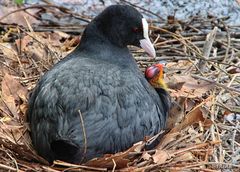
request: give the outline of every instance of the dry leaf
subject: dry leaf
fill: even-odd
[[[33,41],[33,38],[28,35],[25,36],[21,39],[19,39],[15,40],[15,43],[17,47],[19,52],[21,51],[21,52],[29,50],[27,48],[27,47],[29,43]]]
[[[7,137],[9,141],[13,142],[11,143],[16,143],[16,140],[19,140],[22,136],[22,126],[17,125],[19,124],[14,125],[0,124],[0,131],[2,130],[2,132],[0,132],[0,136],[0,137],[5,138]],[[6,133],[3,135],[1,134]]]
[[[197,106],[198,102],[196,102],[196,99],[192,99],[186,98],[186,101],[184,103],[185,108],[185,112],[190,112],[195,106],[196,108],[196,104]]]
[[[133,146],[127,150],[123,152],[117,153],[112,155],[108,154],[101,158],[95,158],[91,160],[84,164],[92,167],[96,167],[112,169],[114,166],[113,159],[116,164],[116,168],[118,169],[121,168],[125,168],[127,167],[129,162],[130,162],[129,155],[130,152],[134,152],[135,148],[139,145],[135,145]]]
[[[18,109],[17,104],[17,102],[20,102],[20,99],[25,102],[27,101],[27,89],[25,88],[16,80],[10,75],[6,73],[3,79],[1,84],[2,88],[2,102],[0,105],[0,109],[2,109],[4,111],[8,111],[17,119],[19,119]]]
[[[174,161],[178,162],[176,161],[190,161],[194,159],[194,155],[189,151],[188,152],[184,152],[181,154],[175,157],[174,160]]]
[[[163,150],[158,150],[158,148],[153,156],[152,156],[154,163],[161,164],[165,163],[167,159],[169,159],[171,157],[167,151]]]
[[[17,62],[17,57],[16,59],[17,53],[12,47],[9,43],[0,43],[1,50],[4,55],[5,56],[9,59],[10,59]]]
[[[145,160],[148,160],[152,157],[149,153],[145,152],[143,153],[141,158]]]
[[[174,83],[176,85],[182,85],[182,87],[180,89],[176,90],[171,90],[171,95],[174,97],[180,97],[180,96],[184,97],[193,98],[202,97],[202,95],[214,87],[214,84],[204,81],[199,81],[195,79],[189,75],[173,75],[175,76],[171,76],[170,80],[166,81],[168,85],[174,85],[171,83]]]
[[[158,149],[162,149],[170,143],[176,140],[177,136],[179,136],[180,133],[176,132],[171,132],[173,133],[168,133],[164,136],[163,137],[161,141],[157,147]]]
[[[172,128],[183,119],[184,115],[184,103],[186,98],[184,97],[179,97],[172,103],[171,107],[167,121],[167,127],[165,128],[170,129]]]
[[[28,9],[27,11],[29,14],[28,14],[24,11],[20,11],[13,13],[9,15],[0,21],[3,23],[10,24],[16,24],[21,25],[27,27],[27,24],[25,18],[26,16],[26,18],[31,25],[34,23],[37,24],[39,24],[39,21],[34,17],[33,16],[40,10],[38,9]],[[18,8],[14,6],[7,6],[0,5],[1,10],[0,11],[0,18],[12,11],[17,10]],[[30,13],[32,15],[29,15]]]
[[[17,119],[19,119],[19,116],[17,112],[17,106],[16,106],[14,97],[10,95],[11,96],[6,96],[2,95],[2,102],[0,104],[0,109],[5,112],[8,112],[9,111],[12,116]]]
[[[206,128],[210,128],[211,126],[212,124],[213,126],[213,121],[209,119],[205,119],[202,124],[203,124],[203,127]],[[240,118],[239,117],[239,119],[240,119]]]
[[[200,107],[198,107],[194,109],[187,114],[183,122],[178,125],[170,131],[170,133],[174,133],[180,131],[188,126],[192,125],[193,124],[198,123],[200,121],[204,122],[205,120],[205,119],[201,110],[200,111]]]
[[[19,100],[20,97],[22,100],[26,100],[27,98],[27,94],[28,92],[26,88],[22,86],[19,82],[10,75],[6,73],[3,79],[2,84],[2,94],[4,97],[13,96],[15,100]]]

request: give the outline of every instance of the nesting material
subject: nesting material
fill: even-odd
[[[131,47],[132,52],[138,63],[140,68],[144,71],[146,67],[161,60],[165,61],[165,80],[168,85],[168,89],[174,101],[168,122],[168,129],[157,138],[147,138],[141,142],[137,143],[127,151],[92,160],[84,164],[78,165],[57,161],[51,166],[43,159],[37,155],[32,146],[28,131],[25,114],[27,107],[28,95],[34,87],[40,76],[54,64],[72,51],[79,41],[79,37],[70,35],[60,32],[35,32],[11,26],[13,30],[6,26],[4,33],[11,32],[7,35],[0,35],[0,80],[1,84],[0,99],[0,157],[0,169],[18,171],[35,170],[52,171],[56,172],[68,169],[73,171],[81,169],[88,171],[105,171],[109,169],[127,171],[151,171],[168,170],[172,171],[203,170],[207,171],[228,169],[238,171],[240,167],[240,119],[240,83],[240,62],[239,58],[240,50],[239,44],[240,38],[240,32],[237,28],[224,25],[215,18],[205,19],[197,17],[185,22],[175,21],[160,27],[158,22],[150,26],[151,38],[155,44],[157,58],[150,60],[142,55],[142,50]],[[207,35],[213,30],[215,25],[218,29],[211,43],[208,48],[205,43]],[[145,149],[153,140],[160,137],[162,138],[156,148],[149,150]],[[204,57],[205,51],[208,51],[208,57]],[[13,39],[6,40],[6,36]],[[201,62],[201,69],[199,69],[199,62]]]

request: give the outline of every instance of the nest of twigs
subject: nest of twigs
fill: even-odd
[[[224,23],[224,19],[194,17],[185,21],[177,21],[173,17],[169,17],[168,21],[164,23],[155,22],[150,25],[151,37],[157,51],[157,59],[151,60],[143,56],[142,50],[131,47],[130,48],[140,67],[143,71],[147,66],[160,61],[166,62],[165,79],[168,84],[170,93],[173,100],[173,105],[169,116],[167,129],[164,134],[160,133],[162,141],[153,149],[146,151],[145,147],[158,137],[147,138],[141,142],[137,143],[127,151],[111,155],[106,155],[102,158],[94,159],[84,164],[78,165],[57,161],[52,165],[48,164],[45,160],[37,155],[32,146],[28,131],[25,113],[27,108],[28,94],[34,87],[40,76],[54,64],[72,51],[79,41],[79,36],[74,36],[61,31],[47,32],[36,32],[29,23],[26,28],[18,25],[1,24],[2,32],[0,36],[0,79],[1,85],[0,90],[0,169],[12,171],[74,171],[84,170],[89,171],[164,171],[168,170],[173,171],[207,171],[226,170],[239,171],[240,167],[240,90],[240,43],[240,30],[234,27],[230,27]]]

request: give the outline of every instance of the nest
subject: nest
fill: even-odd
[[[165,79],[169,87],[169,92],[173,100],[173,104],[168,120],[167,129],[151,139],[147,137],[127,150],[113,155],[106,155],[102,158],[94,159],[84,164],[78,165],[55,160],[53,166],[36,154],[32,146],[25,114],[27,109],[28,95],[35,86],[40,76],[59,60],[63,58],[73,50],[79,42],[79,36],[70,35],[61,31],[49,32],[36,32],[30,25],[22,28],[18,25],[0,24],[3,31],[0,37],[0,80],[1,84],[0,91],[0,157],[0,169],[12,171],[77,171],[81,170],[86,171],[167,171],[208,171],[225,170],[240,171],[240,126],[239,122],[240,116],[240,76],[240,62],[239,58],[240,52],[240,33],[237,27],[229,26],[224,23],[224,18],[203,18],[195,16],[185,21],[179,21],[171,17],[164,23],[153,21],[150,28],[151,36],[157,51],[157,58],[151,60],[143,56],[143,51],[130,46],[130,48],[140,68],[144,71],[147,66],[160,61],[165,64]],[[154,149],[146,150],[146,146],[158,138],[162,139]]]

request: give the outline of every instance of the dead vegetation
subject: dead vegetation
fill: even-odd
[[[50,171],[54,172],[61,171],[105,171],[109,170],[116,171],[218,171],[239,171],[240,167],[240,79],[240,31],[238,27],[230,26],[224,23],[224,18],[219,19],[209,15],[208,19],[195,16],[185,21],[177,21],[171,16],[166,23],[151,22],[151,36],[157,51],[157,58],[151,60],[143,56],[143,51],[134,47],[130,47],[142,71],[148,66],[159,61],[166,63],[165,79],[169,87],[169,91],[174,102],[168,122],[168,129],[162,139],[156,148],[147,151],[145,147],[159,137],[147,138],[141,142],[137,143],[127,151],[113,155],[107,155],[103,158],[96,159],[81,165],[76,165],[58,161],[51,166],[34,152],[28,133],[25,113],[27,108],[28,95],[35,85],[40,76],[54,64],[71,52],[79,42],[79,37],[61,31],[75,32],[76,27],[71,26],[62,28],[58,26],[58,31],[53,31],[57,27],[42,26],[37,29],[46,32],[37,32],[32,25],[33,21],[24,18],[24,28],[18,24],[13,25],[8,22],[1,22],[0,27],[1,31],[0,38],[0,80],[1,84],[0,99],[0,157],[0,169],[12,171]],[[65,12],[60,10],[57,14]]]

